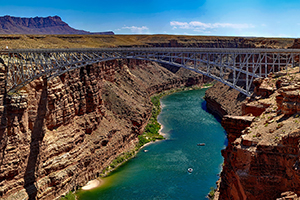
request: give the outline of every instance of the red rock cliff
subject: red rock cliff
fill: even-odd
[[[0,95],[1,132],[0,155],[0,198],[5,199],[54,199],[98,176],[120,153],[131,150],[135,147],[138,135],[142,133],[149,118],[152,107],[149,97],[153,93],[172,88],[193,84],[200,84],[203,80],[202,76],[188,72],[183,69],[178,70],[177,74],[187,74],[183,76],[179,76],[156,64],[139,61],[126,61],[120,60],[87,66],[64,74],[49,81],[39,79],[27,85],[18,93],[10,94],[5,94],[5,73],[0,73],[0,82],[1,86]]]
[[[214,86],[208,89],[205,94],[205,99],[207,103],[207,109],[214,114],[222,118],[225,115],[241,115],[242,113],[242,102],[245,100],[246,96],[240,93],[236,90],[230,87],[219,82],[217,82]]]
[[[291,71],[288,75],[277,74],[263,80],[257,80],[254,95],[243,102],[243,113],[249,115],[254,115],[247,128],[243,130],[231,129],[236,122],[249,117],[225,117],[222,123],[228,134],[231,139],[226,149],[222,151],[224,162],[219,189],[218,188],[219,196],[215,199],[234,199],[238,200],[245,199],[249,200],[264,199],[274,199],[278,198],[285,199],[298,199],[300,184],[300,153],[299,149],[300,133],[298,101],[300,88],[298,84],[300,79],[299,73],[295,71]]]

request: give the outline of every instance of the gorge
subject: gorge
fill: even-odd
[[[191,73],[185,70],[178,70],[175,74],[153,63],[128,61],[130,63],[124,64],[120,61],[113,61],[85,67],[65,74],[47,83],[41,79],[30,83],[18,93],[5,96],[6,105],[3,109],[2,131],[1,158],[1,197],[7,199],[24,199],[28,198],[51,199],[56,198],[96,177],[121,153],[134,149],[137,141],[137,136],[142,133],[144,127],[147,123],[152,107],[149,99],[150,95],[163,90],[194,84],[201,84],[204,78],[199,75]]]
[[[205,111],[205,102],[203,98],[206,89],[197,89],[177,92],[161,98],[162,111],[159,116],[159,121],[163,127],[161,131],[166,139],[147,145],[132,159],[112,173],[107,177],[101,178],[103,184],[98,188],[87,191],[80,190],[75,193],[79,195],[79,200],[122,199],[143,199],[147,200],[154,199],[200,199],[205,200],[207,195],[218,179],[223,159],[221,155],[221,150],[225,145],[225,132],[221,125],[214,116]],[[206,144],[204,146],[197,146],[198,141]],[[193,172],[187,172],[188,168],[192,168]]]
[[[200,84],[211,80],[189,71],[168,66],[163,67],[151,62],[128,60],[117,60],[87,66],[64,74],[50,81],[39,79],[27,85],[17,93],[11,94],[6,94],[5,87],[5,68],[1,67],[0,82],[1,123],[0,132],[1,141],[0,152],[1,159],[0,174],[0,197],[6,199],[55,199],[96,177],[120,154],[134,148],[137,141],[137,136],[141,134],[150,116],[152,107],[149,98],[152,94],[173,88]],[[282,141],[278,147],[256,144],[259,134],[251,138],[240,138],[242,127],[235,134],[230,134],[230,120],[235,125],[240,118],[227,117],[227,128],[230,143],[223,153],[225,160],[219,191],[221,199],[231,198],[240,199],[250,199],[270,195],[270,199],[280,197],[281,193],[290,190],[296,190],[298,182],[293,180],[298,178],[297,170],[289,170],[296,164],[297,156],[297,133],[283,136],[281,140],[277,134],[273,141]],[[290,39],[282,40],[276,39],[208,37],[166,36],[56,36],[3,36],[0,40],[1,45],[9,43],[10,47],[23,48],[27,45],[32,48],[79,47],[85,40],[84,47],[91,45],[136,46],[140,45],[153,46],[238,47],[260,47],[279,48],[297,47],[297,40]],[[245,105],[244,114],[249,114],[247,119],[250,124],[254,119],[247,110],[255,102],[256,98],[247,99],[247,103],[241,103],[245,98],[226,86],[217,83],[211,90],[213,94],[207,93],[207,101],[209,105],[223,115],[228,114],[242,115],[241,104]],[[294,89],[283,89],[277,97],[270,95],[273,100],[277,99],[280,110],[289,114],[296,114],[297,106],[292,106],[297,95],[288,93]],[[271,167],[284,156],[288,158],[280,161],[288,165],[276,165],[282,176],[271,176],[275,170]],[[269,95],[263,96],[265,89],[257,90],[257,96],[268,99]],[[263,172],[269,173],[273,181],[267,183]],[[277,184],[286,185],[276,193],[272,193]],[[254,145],[261,148],[259,153],[252,155]],[[267,107],[270,103],[260,102],[259,107]],[[257,86],[269,86],[263,82]],[[248,169],[254,169],[248,177]],[[270,87],[276,89],[276,82]],[[265,114],[266,121],[269,115]],[[262,114],[257,112],[254,116]],[[224,90],[224,96],[220,91]]]

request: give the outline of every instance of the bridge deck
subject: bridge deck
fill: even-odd
[[[0,50],[0,61],[7,66],[7,90],[16,91],[31,81],[42,76],[50,78],[84,66],[99,62],[118,59],[136,59],[153,61],[185,68],[212,78],[225,84],[249,96],[253,89],[252,84],[254,79],[260,77],[266,77],[269,73],[292,67],[300,66],[300,49],[275,49],[253,48],[168,48],[136,47],[134,48],[103,48],[57,49],[10,49]]]

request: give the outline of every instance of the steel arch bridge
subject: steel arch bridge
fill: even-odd
[[[4,50],[0,52],[0,60],[7,68],[7,91],[14,92],[30,82],[42,76],[49,78],[58,76],[64,73],[90,64],[118,59],[131,59],[146,60],[185,68],[207,76],[223,83],[231,87],[248,96],[252,94],[252,83],[255,78],[263,77],[267,77],[269,73],[278,71],[290,67],[294,67],[299,64],[300,49],[264,49],[226,48],[86,48],[84,49],[26,49]]]

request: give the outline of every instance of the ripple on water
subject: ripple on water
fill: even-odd
[[[167,140],[161,141],[147,146],[147,153],[142,151],[137,154],[137,157],[129,161],[110,176],[105,179],[105,184],[101,187],[95,190],[86,192],[79,192],[80,200],[107,199],[143,199],[148,200],[158,199],[162,200],[175,199],[185,200],[204,199],[211,187],[214,187],[218,177],[217,175],[220,171],[220,167],[223,160],[220,151],[224,147],[225,137],[224,130],[214,117],[202,109],[205,90],[189,91],[176,93],[162,98],[162,111],[159,117],[159,121],[163,126],[162,132],[167,134]],[[189,167],[193,168],[193,172],[188,174],[187,170]],[[197,146],[197,143],[205,143],[205,146]]]

